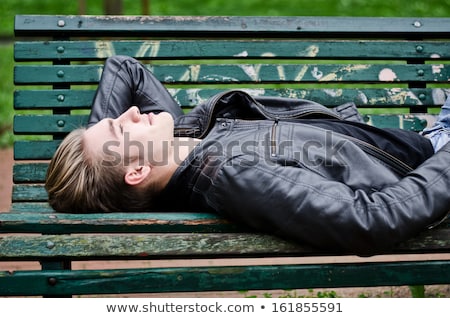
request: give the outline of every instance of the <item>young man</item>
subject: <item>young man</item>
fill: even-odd
[[[386,249],[415,235],[427,227],[445,217],[450,208],[450,187],[449,145],[438,141],[446,138],[444,116],[430,133],[431,140],[416,133],[395,129],[378,129],[359,122],[344,120],[337,114],[314,102],[294,99],[254,97],[239,91],[225,92],[215,96],[185,115],[164,87],[141,64],[129,57],[117,56],[107,60],[93,104],[88,129],[74,130],[61,144],[49,166],[46,185],[50,203],[55,210],[69,212],[163,210],[204,211],[217,213],[258,230],[306,243],[320,248],[354,252],[367,255]],[[433,144],[442,148],[434,155]]]

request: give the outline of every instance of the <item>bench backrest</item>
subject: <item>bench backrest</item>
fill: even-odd
[[[450,77],[449,48],[450,19],[368,18],[343,18],[293,17],[287,18],[245,17],[134,17],[16,16],[15,31],[19,40],[15,45],[15,59],[18,63],[15,68],[14,81],[19,86],[14,97],[14,106],[18,113],[14,121],[14,131],[17,136],[27,136],[15,144],[14,155],[17,162],[34,161],[15,165],[14,172],[13,210],[47,211],[46,194],[42,186],[45,177],[46,163],[65,134],[74,128],[84,124],[102,69],[103,60],[110,55],[130,55],[143,61],[170,90],[182,107],[189,108],[221,90],[235,88],[247,89],[255,95],[273,95],[311,99],[330,107],[352,101],[366,114],[365,119],[376,126],[398,126],[408,129],[422,130],[427,119],[392,113],[427,113],[430,108],[442,106]],[[23,37],[32,37],[24,41],[19,41]]]
[[[450,19],[376,18],[262,17],[142,17],[16,16],[15,31],[19,40],[15,45],[15,68],[14,81],[18,87],[14,97],[14,106],[17,112],[14,122],[14,131],[17,136],[27,136],[15,143],[14,156],[18,163],[14,169],[13,210],[48,211],[45,192],[42,186],[48,161],[63,136],[74,128],[85,123],[92,98],[101,73],[103,60],[110,55],[130,55],[143,61],[170,90],[182,107],[189,109],[220,90],[235,88],[247,89],[253,94],[311,99],[330,107],[352,101],[366,114],[365,121],[378,126],[398,126],[408,129],[421,130],[427,123],[426,119],[397,113],[424,113],[443,104],[450,76],[449,50]]]

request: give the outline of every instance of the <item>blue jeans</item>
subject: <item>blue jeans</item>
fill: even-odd
[[[422,133],[425,137],[429,138],[431,142],[435,152],[436,152],[447,143],[450,139],[450,95],[449,95],[441,109],[440,113],[437,120],[431,128],[425,129]]]

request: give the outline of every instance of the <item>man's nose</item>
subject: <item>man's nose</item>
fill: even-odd
[[[134,122],[139,121],[140,117],[140,112],[138,107],[136,106],[132,106],[122,115],[128,119],[129,119]]]

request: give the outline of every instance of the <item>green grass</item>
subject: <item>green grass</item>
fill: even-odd
[[[304,0],[245,0],[210,0],[206,1],[190,0],[176,0],[172,1],[160,0],[151,0],[150,14],[155,15],[242,15],[307,16],[385,16],[414,17],[450,17],[450,0],[400,0],[396,1],[388,0],[318,0],[314,1]],[[78,1],[44,0],[1,0],[0,5],[0,41],[0,65],[0,147],[11,145],[12,135],[11,131],[13,111],[12,107],[13,89],[13,57],[12,48],[14,15],[19,14],[79,14]],[[133,15],[141,15],[141,1],[133,0],[123,0],[124,14]],[[86,14],[94,15],[103,14],[102,1],[86,0],[87,5]]]

